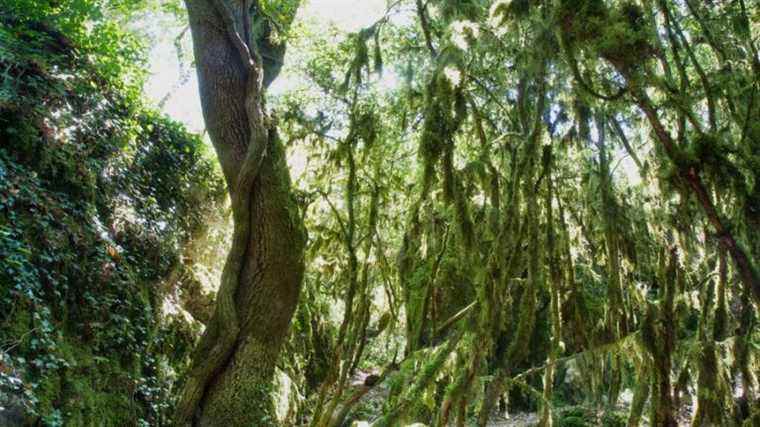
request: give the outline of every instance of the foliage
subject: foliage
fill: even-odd
[[[575,420],[584,425],[620,425],[627,422],[616,403],[625,389],[636,393],[629,418],[639,420],[645,403],[650,402],[646,418],[673,415],[685,399],[708,403],[689,390],[710,379],[703,357],[697,353],[700,322],[726,332],[726,321],[756,337],[757,327],[725,304],[753,288],[752,266],[743,271],[741,255],[718,255],[734,241],[753,266],[758,255],[753,205],[756,173],[745,167],[757,159],[750,150],[751,117],[759,111],[752,76],[755,42],[731,23],[752,16],[742,1],[713,3],[656,1],[516,1],[396,2],[375,24],[345,36],[311,30],[293,38],[300,60],[285,67],[312,82],[276,100],[292,153],[307,163],[298,182],[308,207],[305,220],[310,231],[306,284],[309,301],[336,305],[319,316],[327,334],[334,372],[310,377],[323,387],[307,396],[303,413],[313,426],[331,425],[329,413],[343,420],[355,389],[340,381],[340,365],[378,374],[404,357],[399,374],[390,374],[381,389],[389,394],[380,414],[375,401],[358,403],[355,415],[439,424],[489,419],[490,402],[505,399],[513,412],[549,406],[556,423],[573,423],[573,404],[582,412]],[[434,380],[414,389],[429,373],[407,368],[428,366],[425,351],[464,332],[467,336],[452,352],[452,362],[435,366]],[[706,305],[703,284],[720,271],[735,287],[714,305]],[[733,385],[745,384],[744,375],[721,359],[714,362]],[[725,357],[729,343],[743,338],[722,332],[715,340]],[[741,88],[725,83],[722,70],[730,63]],[[361,130],[372,131],[373,145],[354,139]],[[387,316],[395,319],[377,336],[372,331]],[[672,250],[677,256],[667,280],[663,274]],[[730,406],[729,387],[720,386],[721,403]],[[370,216],[374,193],[379,195],[378,218]],[[369,278],[357,288],[352,273],[357,270]],[[559,316],[552,315],[551,300],[556,288]],[[756,314],[756,299],[741,306]],[[757,367],[757,354],[740,362]],[[717,34],[725,32],[732,43],[722,43]],[[420,402],[408,403],[410,389]],[[369,316],[356,315],[369,305]],[[366,110],[375,118],[365,124]]]
[[[140,50],[114,23],[97,28],[97,34],[83,31],[87,20],[100,18],[105,5],[76,3],[83,10],[72,10],[63,5],[35,9],[35,14],[4,14],[0,22],[0,68],[6,71],[1,78],[0,119],[0,300],[2,391],[4,405],[23,406],[29,420],[38,419],[46,425],[84,425],[109,420],[149,425],[162,421],[172,402],[172,384],[176,369],[182,367],[197,333],[197,324],[163,312],[164,300],[178,284],[165,282],[179,266],[189,267],[193,261],[183,257],[183,247],[201,236],[207,223],[219,215],[223,202],[223,185],[201,139],[141,104],[134,87],[125,86]],[[28,6],[14,3],[9,12]]]

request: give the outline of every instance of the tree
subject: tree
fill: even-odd
[[[226,262],[217,296],[215,313],[195,351],[186,383],[176,410],[175,420],[178,425],[262,425],[274,423],[272,402],[269,397],[269,386],[282,343],[287,334],[299,295],[304,267],[303,256],[305,237],[302,220],[292,192],[282,144],[278,139],[275,119],[265,113],[264,90],[276,77],[284,52],[283,48],[275,48],[268,37],[272,22],[264,5],[246,0],[186,0],[197,68],[203,112],[208,132],[223,170],[232,203],[234,229],[232,245]],[[281,2],[278,13],[292,21],[297,4],[293,2]]]

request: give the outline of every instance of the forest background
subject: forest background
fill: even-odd
[[[504,425],[504,413],[518,413],[513,425],[760,425],[760,330],[757,319],[760,302],[760,92],[760,4],[750,0],[488,0],[299,1],[0,0],[0,425],[166,425],[188,421],[202,425],[431,425]],[[240,94],[209,86],[214,49],[203,49],[204,20],[192,15],[210,4],[227,4],[235,19],[226,49],[243,33],[254,65],[242,75],[260,75],[262,87],[243,94],[261,114],[245,109],[252,147],[264,147],[261,167],[254,167],[250,192],[241,192],[224,140],[239,127],[217,113]],[[246,249],[266,260],[229,275],[242,222],[253,226]],[[203,364],[229,328],[234,342],[208,369]],[[226,300],[220,283],[234,283],[236,299]],[[240,199],[251,204],[250,220],[241,221]],[[257,145],[257,123],[269,142]]]

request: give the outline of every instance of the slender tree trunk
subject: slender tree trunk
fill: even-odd
[[[560,301],[563,274],[556,242],[557,238],[553,213],[554,188],[552,175],[553,161],[552,146],[545,146],[544,151],[544,166],[546,177],[545,209],[547,214],[546,235],[547,254],[546,258],[549,264],[550,278],[548,288],[550,295],[550,303],[551,335],[549,352],[544,373],[542,412],[539,427],[551,427],[553,424],[551,402],[554,391],[555,369],[556,360],[561,354],[562,331]]]
[[[627,427],[636,427],[640,425],[642,416],[646,402],[649,398],[651,386],[649,361],[645,359],[639,363],[637,375],[638,383],[636,387],[631,405],[627,422]]]
[[[678,262],[676,248],[672,247],[668,256],[664,252],[662,257],[669,257],[661,261],[661,271],[659,279],[661,283],[661,294],[656,323],[656,344],[649,349],[653,358],[654,372],[654,380],[652,390],[652,413],[653,425],[667,427],[676,426],[675,412],[670,375],[672,366],[672,360],[675,343],[675,336],[671,326],[676,324],[674,306],[676,282],[678,273]]]
[[[303,253],[305,238],[301,217],[291,191],[283,147],[277,137],[275,121],[266,116],[263,97],[265,87],[277,73],[266,67],[259,54],[260,45],[251,31],[252,11],[257,10],[248,0],[186,0],[195,54],[204,119],[227,182],[232,202],[234,225],[233,243],[224,269],[215,312],[193,356],[192,365],[175,414],[177,425],[252,425],[261,426],[276,425],[270,387],[281,345],[287,335],[291,319],[298,300],[303,272]]]

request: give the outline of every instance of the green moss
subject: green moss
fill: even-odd
[[[12,321],[3,326],[7,331],[8,336],[16,337],[20,337],[19,344],[19,349],[26,352],[29,348],[29,340],[21,338],[33,327],[32,318],[32,313],[27,309],[23,307],[17,307],[14,311]]]
[[[603,0],[560,0],[556,17],[557,23],[562,30],[562,36],[567,44],[572,47],[579,46],[587,42],[595,39],[601,35],[609,12]]]
[[[595,414],[588,408],[580,406],[573,406],[571,407],[567,407],[560,411],[555,412],[556,424],[559,427],[588,427],[596,425]]]
[[[605,24],[603,34],[595,41],[596,47],[603,57],[620,70],[633,70],[645,64],[647,59],[652,57],[654,53],[654,48],[650,43],[643,12],[635,2],[626,1],[613,11],[609,17],[610,21]]]
[[[53,55],[39,31],[54,31],[55,19],[51,17],[44,26],[6,16],[0,17],[0,68],[15,71],[0,76],[0,87],[16,88],[13,103],[0,102],[0,260],[0,340],[7,355],[29,416],[48,425],[133,425],[143,422],[156,424],[171,405],[169,368],[180,369],[194,338],[193,333],[168,333],[175,325],[164,323],[159,312],[163,296],[160,284],[181,260],[181,248],[200,233],[215,208],[222,206],[223,184],[197,136],[140,104],[139,100],[123,92],[123,86],[110,86],[84,58],[93,56],[85,46],[72,56],[70,46],[58,46],[62,55]],[[128,220],[116,212],[126,203],[134,210]],[[39,65],[57,70],[56,75],[40,72]],[[72,113],[60,114],[60,105],[69,105]],[[66,136],[51,129],[70,129]]]
[[[621,71],[630,72],[642,66],[654,53],[654,47],[650,44],[643,11],[635,2],[626,1],[613,8],[608,7],[603,0],[561,0],[555,19],[561,30],[560,35],[567,46],[572,50],[591,48]]]

